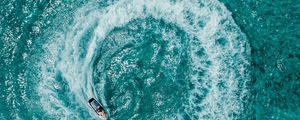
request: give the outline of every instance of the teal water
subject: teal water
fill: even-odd
[[[1,0],[0,5],[0,77],[0,120],[21,119],[99,119],[86,102],[89,98],[94,97],[103,104],[109,115],[109,119],[123,120],[132,119],[188,119],[229,120],[233,119],[244,120],[266,120],[270,119],[279,120],[295,120],[300,119],[300,28],[300,1],[294,0],[279,1],[273,0],[258,1],[248,0],[237,1],[223,0],[162,0],[158,1],[142,0],[91,0],[73,1],[59,0],[21,1]]]

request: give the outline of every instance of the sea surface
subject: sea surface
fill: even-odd
[[[39,120],[56,119],[69,120],[91,120],[99,118],[86,102],[93,97],[102,103],[111,120],[238,120],[300,120],[300,0],[294,0],[131,0],[0,0],[0,120]]]

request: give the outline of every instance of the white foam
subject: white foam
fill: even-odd
[[[101,96],[103,99],[103,94],[99,95],[92,91],[93,87],[92,80],[92,66],[98,43],[105,39],[106,35],[112,30],[117,27],[121,27],[133,20],[139,18],[143,18],[150,16],[156,19],[162,19],[168,23],[176,25],[190,35],[196,37],[199,41],[195,43],[190,43],[190,55],[195,71],[199,68],[208,72],[203,76],[191,75],[192,81],[196,86],[194,90],[190,91],[189,104],[186,111],[194,109],[199,106],[204,109],[199,112],[191,113],[191,115],[196,115],[204,119],[206,115],[211,117],[208,119],[231,119],[230,113],[240,114],[242,101],[235,93],[241,89],[245,91],[243,88],[237,88],[239,83],[243,83],[250,78],[244,77],[240,78],[236,77],[238,73],[234,73],[234,69],[239,69],[239,73],[244,76],[248,74],[245,70],[245,66],[249,64],[246,58],[249,54],[249,48],[246,40],[244,36],[238,29],[237,25],[231,25],[236,29],[232,30],[226,30],[226,25],[219,22],[223,20],[228,21],[232,24],[234,23],[230,13],[222,4],[215,0],[209,1],[199,1],[205,4],[201,7],[198,6],[197,1],[180,1],[172,4],[169,0],[150,1],[152,0],[122,0],[103,9],[98,9],[89,5],[82,8],[75,14],[74,25],[67,33],[59,33],[59,37],[48,43],[47,51],[50,52],[58,48],[61,43],[64,47],[63,50],[48,54],[45,58],[46,62],[42,62],[40,66],[42,74],[42,80],[40,89],[43,103],[44,99],[50,103],[46,103],[45,110],[56,110],[50,109],[54,103],[58,107],[60,112],[66,116],[72,112],[68,107],[63,105],[55,96],[56,93],[51,88],[47,88],[50,82],[54,80],[55,70],[60,71],[68,84],[71,92],[75,95],[76,99],[80,107],[84,107],[89,111],[88,106],[86,103],[88,97],[94,97]],[[85,58],[80,58],[79,43],[86,30],[91,27],[94,23],[98,23],[87,46],[87,52]],[[208,93],[201,104],[194,104],[195,94],[201,95],[201,88],[208,88]],[[226,38],[227,42],[225,46],[216,45],[216,39],[221,37]],[[195,54],[200,48],[204,48],[205,56],[200,57]],[[193,15],[192,20],[188,20],[185,16],[185,11],[190,11]],[[239,53],[238,59],[243,61],[237,61],[229,57],[235,53]],[[219,90],[217,85],[221,82],[225,82],[226,88]],[[202,27],[197,24],[200,20],[207,24]],[[206,61],[210,61],[211,65],[209,66],[202,64]],[[240,66],[235,66],[234,62],[241,62]],[[58,110],[57,112],[49,111],[49,114],[58,114]],[[200,77],[204,79],[201,83],[197,81]],[[243,39],[237,39],[238,36],[242,36]],[[50,72],[45,68],[49,68],[53,70]],[[57,57],[62,58],[59,62]],[[188,22],[193,20],[194,24]],[[217,33],[223,33],[218,36]],[[55,94],[49,96],[46,94]],[[233,64],[227,64],[229,62]]]

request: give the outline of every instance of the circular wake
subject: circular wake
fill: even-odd
[[[58,116],[62,118],[98,118],[89,107],[86,101],[91,97],[95,97],[103,103],[111,119],[221,119],[238,119],[243,109],[243,99],[247,92],[245,83],[250,79],[247,72],[248,62],[247,58],[251,53],[245,36],[235,24],[229,11],[220,3],[214,0],[210,1],[178,1],[162,0],[158,1],[138,0],[122,0],[110,4],[105,7],[96,6],[96,1],[86,5],[77,11],[72,24],[67,31],[53,35],[44,47],[46,51],[42,61],[36,64],[40,69],[39,93],[41,97],[40,101],[45,111],[51,116]]]

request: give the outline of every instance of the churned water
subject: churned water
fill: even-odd
[[[93,97],[103,104],[108,113],[109,119],[117,120],[138,119],[148,119],[152,120],[163,119],[178,119],[193,120],[197,119],[220,120],[266,120],[270,119],[281,120],[296,120],[300,118],[300,1],[294,0],[277,1],[265,0],[240,0],[236,1],[226,0],[86,0],[79,1],[67,0],[26,0],[22,1],[2,0],[0,4],[0,68],[0,102],[0,119],[6,120],[17,119],[99,119],[87,102],[89,98]]]

